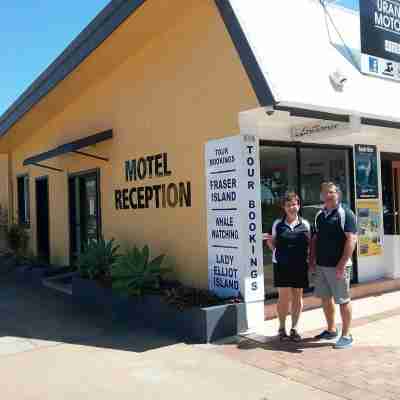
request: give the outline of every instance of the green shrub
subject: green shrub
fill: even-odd
[[[0,227],[7,227],[8,225],[8,212],[7,208],[3,206],[0,203]]]
[[[25,225],[16,223],[12,223],[8,228],[7,233],[7,241],[10,248],[14,253],[17,257],[21,257],[27,254],[28,245],[29,241],[29,235],[27,229]]]
[[[159,290],[160,286],[160,281],[163,275],[171,271],[171,268],[163,267],[162,264],[164,259],[164,255],[160,255],[149,262],[149,247],[145,245],[141,251],[135,246],[125,251],[127,252],[119,257],[113,265],[111,271],[112,285],[112,289],[122,294],[133,295],[142,295],[146,292]]]
[[[78,270],[82,277],[99,281],[105,284],[111,281],[111,274],[110,276],[111,265],[117,260],[118,256],[117,251],[118,253],[119,246],[115,244],[114,238],[108,241],[102,237],[98,240],[91,240],[85,247],[83,253],[79,256],[77,264]]]

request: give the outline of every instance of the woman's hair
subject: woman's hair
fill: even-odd
[[[300,197],[294,192],[288,192],[284,194],[284,195],[281,199],[281,204],[282,208],[284,207],[287,202],[289,202],[296,201],[300,206]]]

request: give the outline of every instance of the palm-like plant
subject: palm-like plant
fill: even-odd
[[[153,291],[159,289],[161,276],[171,271],[169,267],[162,267],[164,255],[159,256],[150,261],[150,256],[149,248],[146,244],[141,251],[135,246],[127,250],[127,252],[119,257],[112,266],[111,270],[112,288],[116,291],[122,294],[133,295],[142,295],[147,291]]]
[[[83,253],[79,256],[77,264],[78,270],[82,277],[97,280],[105,283],[110,280],[110,272],[111,266],[117,259],[119,246],[114,244],[114,239],[107,241],[102,237],[97,240],[91,240],[85,247]]]

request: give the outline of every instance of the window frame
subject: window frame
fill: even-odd
[[[294,142],[260,139],[259,144],[260,149],[263,147],[281,147],[294,148],[296,149],[297,171],[297,193],[301,194],[302,181],[301,166],[301,150],[306,148],[311,149],[340,150],[348,151],[349,161],[349,190],[350,206],[354,213],[355,211],[355,181],[354,158],[354,145],[337,145],[314,143],[307,143],[295,141]],[[356,251],[353,256],[353,275],[351,284],[355,284],[358,283],[358,259]],[[266,298],[276,298],[278,294],[270,294],[266,293]]]
[[[17,209],[18,223],[23,225],[29,228],[31,223],[30,200],[30,178],[28,173],[23,173],[25,174],[20,174],[16,176],[17,182]],[[23,194],[24,198],[23,201],[24,205],[22,211],[20,205],[21,205],[20,194],[21,196],[20,187],[20,181],[23,180]]]

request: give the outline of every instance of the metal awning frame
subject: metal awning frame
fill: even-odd
[[[58,172],[62,172],[64,170],[43,164],[42,162],[64,154],[72,153],[102,161],[109,161],[108,158],[86,152],[80,151],[82,149],[110,139],[113,137],[113,130],[107,130],[96,134],[61,145],[53,149],[28,158],[24,160],[23,165],[27,166],[31,165],[47,169]]]

